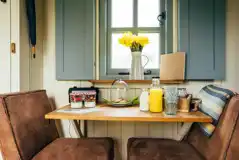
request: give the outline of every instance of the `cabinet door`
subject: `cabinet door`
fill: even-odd
[[[10,24],[10,7],[10,2],[8,1],[5,3],[0,2],[0,13],[1,11],[0,18],[0,60],[1,60],[0,65],[0,93],[7,93],[11,91],[11,81],[10,77],[11,71],[11,59],[10,44],[11,40],[10,35],[11,30],[9,29],[11,28]]]
[[[57,80],[87,80],[93,78],[93,71],[95,47],[95,7],[94,0],[56,0],[56,76]]]
[[[185,51],[187,55],[186,72],[186,79],[193,80],[201,80],[206,79],[223,80],[225,77],[225,13],[226,15],[225,7],[226,5],[225,0],[179,0],[179,51]]]

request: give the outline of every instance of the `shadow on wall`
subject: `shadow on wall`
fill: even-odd
[[[54,120],[59,134],[61,136],[59,137],[64,137],[62,126],[61,121],[59,120]],[[51,105],[52,110],[56,110],[57,106],[56,108],[56,105],[54,97],[50,97],[49,100],[49,101]],[[0,160],[2,160],[1,157],[0,155]]]

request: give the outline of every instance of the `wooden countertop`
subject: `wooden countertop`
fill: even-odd
[[[164,114],[165,113],[159,113],[143,112],[139,110],[139,107],[135,106],[134,107],[120,108],[115,108],[107,106],[102,104],[94,108],[78,109],[71,109],[69,105],[59,108],[59,109],[49,113],[45,115],[46,120],[47,119],[54,119],[87,120],[108,121],[131,121],[152,122],[212,122],[212,118],[200,112],[180,113],[178,111],[177,115],[173,116],[169,116]]]

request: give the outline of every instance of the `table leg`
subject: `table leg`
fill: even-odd
[[[87,136],[87,122],[85,119],[84,121],[82,120],[83,121],[74,120],[73,121],[76,131],[80,138],[86,138]],[[83,129],[83,133],[82,131]]]
[[[189,122],[191,123],[187,122],[189,123],[183,123],[183,124],[179,130],[178,128],[177,138],[176,136],[175,140],[180,141],[184,138],[184,137],[189,131],[193,123]]]

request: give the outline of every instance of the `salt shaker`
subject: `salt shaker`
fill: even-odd
[[[149,94],[148,89],[143,89],[141,94],[140,97],[140,107],[139,107],[141,111],[149,111],[149,106],[148,102],[149,98]]]

